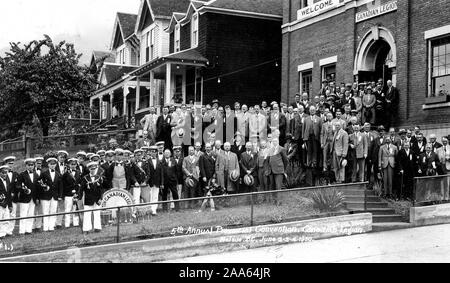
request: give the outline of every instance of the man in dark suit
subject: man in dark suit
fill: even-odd
[[[184,158],[182,152],[182,146],[175,146],[173,147],[174,153],[174,157],[177,169],[177,191],[180,198],[186,198],[186,196],[182,195],[183,191],[184,180],[183,177],[183,162]]]
[[[25,159],[26,170],[20,174],[19,174],[16,185],[16,191],[18,194],[18,199],[20,214],[18,214],[22,217],[33,217],[35,210],[35,205],[38,200],[38,194],[40,187],[38,182],[39,176],[35,172],[35,159]],[[24,220],[20,220],[19,229],[19,234],[23,235],[26,234],[31,234],[34,220],[32,219],[26,219]]]
[[[172,121],[172,117],[169,113],[169,109],[166,105],[163,109],[163,114],[158,117],[156,125],[157,126],[156,139],[157,142],[162,141],[164,141],[166,148],[172,148],[172,141],[171,136],[172,130],[171,125]]]
[[[279,111],[279,107],[278,104],[274,104],[272,113],[269,115],[268,120],[268,126],[271,131],[269,131],[273,134],[277,129],[279,132],[279,138],[280,144],[284,146],[286,138],[286,133],[287,123],[286,116],[282,113]]]
[[[205,144],[205,154],[201,155],[199,159],[200,176],[202,189],[205,189],[207,185],[211,179],[215,174],[215,166],[216,158],[212,151],[212,147],[210,143]]]
[[[117,189],[123,189],[131,192],[131,187],[138,183],[136,179],[135,173],[138,169],[134,168],[136,165],[130,162],[125,162],[124,158],[124,151],[121,149],[116,149],[116,160],[110,165],[105,173],[106,181],[107,183],[112,185],[112,188]]]
[[[63,188],[62,175],[57,172],[56,168],[58,161],[56,158],[50,158],[46,160],[49,167],[49,170],[43,173],[39,179],[40,184],[39,197],[41,203],[42,209],[42,215],[56,214],[58,210],[58,202],[63,200]],[[56,226],[56,216],[52,216],[48,217],[43,217],[43,231],[46,232],[50,231],[54,231]]]
[[[148,182],[151,191],[150,196],[150,202],[153,203],[158,202],[158,198],[160,190],[163,190],[164,180],[164,175],[162,163],[158,160],[157,155],[158,148],[155,146],[150,146],[150,157],[147,164],[149,166],[148,170],[149,174],[148,178]],[[157,209],[158,205],[151,205],[150,207],[152,215],[157,215]]]
[[[387,80],[386,94],[385,101],[387,117],[386,118],[386,127],[390,127],[393,120],[397,117],[399,98],[399,93],[397,88],[393,86],[393,84],[391,80]]]
[[[165,150],[163,159],[162,164],[163,173],[164,187],[162,194],[162,200],[167,202],[169,192],[173,193],[172,194],[173,200],[179,200],[178,192],[176,188],[177,184],[177,169],[175,160],[172,158],[170,150]],[[179,212],[179,204],[178,201],[175,205],[175,210]],[[163,204],[163,210],[168,211],[167,203]]]
[[[421,154],[425,153],[426,141],[425,141],[422,133],[420,133],[416,135],[415,139],[412,143],[412,145],[411,149],[414,153],[416,156],[420,156]]]
[[[373,143],[371,163],[373,164],[373,169],[374,177],[376,178],[380,178],[379,174],[381,174],[381,170],[379,170],[379,151],[381,147],[385,144],[385,137],[386,133],[385,128],[384,126],[379,126],[378,128],[378,132],[379,136],[374,139]]]
[[[250,141],[246,145],[246,151],[242,154],[240,162],[241,171],[241,175],[244,179],[244,176],[248,175],[252,176],[256,181],[257,179],[257,156],[253,151],[253,145]],[[243,188],[242,193],[253,192],[256,184],[250,185],[243,183]]]
[[[297,153],[299,162],[302,167],[304,163],[304,158],[305,152],[303,148],[302,149],[303,143],[303,123],[306,116],[303,112],[303,106],[302,106],[298,109],[294,109],[294,117],[291,121],[292,136],[293,140],[297,145]]]
[[[401,189],[401,198],[406,199],[411,199],[412,197],[413,186],[413,182],[415,175],[417,163],[417,157],[411,149],[410,143],[404,143],[403,148],[399,151],[398,158],[398,162],[400,173],[402,179],[403,186]]]
[[[418,160],[418,175],[421,176],[436,176],[438,172],[438,168],[441,166],[440,163],[438,155],[432,151],[432,145],[428,143],[425,147],[425,152],[420,154]]]
[[[8,165],[4,165],[0,167],[0,220],[4,220],[12,218],[11,217],[12,204],[11,193],[11,184],[8,179],[8,175],[9,167]],[[0,225],[0,239],[2,239],[6,236],[12,236],[14,227],[14,221],[4,222]]]
[[[300,94],[296,94],[295,96],[295,100],[292,104],[291,102],[291,106],[294,108],[292,109],[299,109],[301,105],[302,106],[303,106],[301,102],[301,98]]]
[[[84,200],[84,203],[83,203],[85,211],[83,215],[83,223],[82,227],[83,233],[89,233],[93,228],[95,232],[100,232],[102,228],[101,225],[101,215],[100,211],[91,211],[100,207],[100,206],[104,190],[102,184],[105,179],[104,175],[101,174],[99,168],[98,163],[94,162],[89,162],[87,166],[89,170],[89,174],[84,176],[81,183],[80,193],[79,198]],[[93,216],[93,222],[92,219],[92,214]]]

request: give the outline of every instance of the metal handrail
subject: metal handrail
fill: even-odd
[[[265,195],[277,193],[283,193],[307,191],[326,189],[337,189],[348,186],[350,184],[337,184],[333,185],[315,187],[311,187],[291,189],[249,193],[215,196],[207,196],[194,198],[162,201],[129,205],[113,207],[107,207],[85,210],[80,210],[69,212],[64,212],[52,214],[13,218],[5,219],[1,219],[0,223],[7,222],[24,220],[31,219],[38,219],[47,217],[60,216],[79,214],[87,212],[104,211],[111,211],[116,210],[119,215],[121,210],[156,205],[178,203],[196,201],[200,200],[221,199],[225,199],[251,196],[250,207],[250,220],[251,226],[254,226],[254,206],[255,204],[254,197],[260,195]],[[120,243],[120,217],[117,217],[117,235],[116,242]],[[352,183],[351,185],[357,186],[358,185],[366,185],[369,183],[365,182],[363,183]]]

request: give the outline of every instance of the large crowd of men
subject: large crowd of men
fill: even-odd
[[[192,105],[164,106],[159,116],[154,107],[140,122],[137,142],[120,148],[116,144],[92,153],[80,152],[70,159],[68,151],[60,150],[54,155],[25,159],[26,171],[14,172],[16,157],[6,157],[0,170],[0,219],[43,215],[43,218],[20,220],[19,234],[31,234],[35,229],[46,232],[60,228],[81,225],[76,210],[87,210],[82,217],[83,232],[101,231],[100,211],[90,211],[99,208],[103,193],[111,189],[123,189],[131,192],[135,203],[155,203],[159,201],[187,199],[225,193],[232,194],[259,191],[276,191],[285,188],[289,170],[293,168],[310,173],[311,178],[304,180],[304,184],[314,186],[316,178],[327,176],[330,183],[369,182],[382,182],[384,198],[412,199],[413,177],[442,175],[450,173],[450,146],[445,136],[440,144],[435,135],[430,135],[428,143],[419,127],[397,130],[388,127],[395,115],[398,92],[389,80],[385,89],[381,83],[345,84],[339,89],[332,83],[324,83],[319,95],[310,100],[309,94],[297,95],[292,105],[265,102],[250,107],[239,103],[222,107],[217,99],[212,104],[197,108]],[[177,202],[150,206],[150,213],[156,216],[160,208],[165,211],[189,208],[203,211],[208,203],[215,210],[214,200],[208,198],[201,205],[193,201],[183,205]],[[0,238],[13,234],[14,222],[0,222]],[[63,217],[44,217],[58,212],[74,212]],[[280,203],[274,198],[275,205]]]

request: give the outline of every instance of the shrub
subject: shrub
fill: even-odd
[[[330,212],[335,212],[339,211],[344,208],[344,201],[345,199],[343,193],[334,189],[323,189],[325,190],[320,190],[313,192],[311,196],[311,200],[313,204],[313,208],[318,210],[323,213]]]

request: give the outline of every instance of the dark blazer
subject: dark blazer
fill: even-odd
[[[171,127],[172,117],[169,113],[166,118],[165,120],[162,114],[158,117],[156,124],[157,129],[156,136],[157,141],[165,141],[171,137]]]
[[[411,148],[417,157],[418,156],[421,154],[425,153],[425,149],[426,145],[425,141],[422,142],[422,146],[420,148],[417,141],[417,140],[413,142]]]
[[[211,151],[210,155],[206,154],[206,153],[201,156],[200,156],[199,160],[200,176],[201,178],[205,178],[205,176],[208,180],[210,179],[214,176],[215,172],[215,166],[216,158],[215,158],[213,153]]]
[[[28,171],[23,171],[25,172],[20,173],[17,180],[16,187],[16,191],[18,195],[18,202],[21,203],[29,203],[33,200],[35,203],[38,198],[38,194],[40,189],[40,186],[38,182],[39,178],[39,177],[34,171],[33,174],[33,182],[31,182],[31,180],[28,174]],[[27,188],[31,190],[31,194],[26,194],[22,187],[23,183]]]
[[[140,184],[147,183],[150,175],[148,163],[147,161],[141,161],[141,166],[139,166],[139,162],[136,162],[134,167],[133,167],[135,171],[134,174],[135,177],[137,182]]]
[[[234,143],[231,147],[230,151],[236,154],[238,158],[238,160],[241,160],[241,154],[246,150],[245,146],[246,145],[238,146]]]
[[[40,179],[44,185],[46,185],[50,187],[51,188],[47,191],[46,192],[46,187],[40,186],[39,191],[39,199],[49,201],[53,199],[56,200],[61,199],[63,196],[63,190],[62,175],[60,174],[55,170],[55,177],[53,181],[52,181],[49,169],[41,175]]]
[[[103,186],[104,176],[98,173],[95,177],[96,182],[92,183],[92,180],[89,173],[89,175],[84,176],[82,179],[80,193],[79,198],[82,199],[84,195],[84,204],[90,206],[92,206],[97,203],[98,204],[102,198],[103,192]]]
[[[88,174],[89,174],[89,170],[88,169],[85,165],[81,164],[80,166],[77,166],[77,169],[80,173],[82,177]]]
[[[176,163],[177,181],[178,184],[183,184],[183,160],[185,159],[181,156]],[[176,162],[175,158],[174,159]]]
[[[2,180],[0,178],[0,206],[4,208],[11,207],[12,207],[11,188],[11,184],[8,179],[7,177],[6,180],[6,188],[4,185]]]
[[[257,178],[258,157],[257,154],[253,153],[250,156],[247,152],[243,152],[241,158],[240,162],[241,172],[241,176],[243,176],[247,175],[247,171],[251,171],[251,175],[256,178]]]
[[[428,170],[434,169],[433,166],[433,162],[435,162],[436,168],[436,173],[437,173],[441,165],[437,154],[433,152],[431,152],[429,158],[426,152],[421,154],[420,153],[418,160],[418,167],[422,172],[421,176],[427,176]]]
[[[405,149],[401,149],[398,154],[398,159],[399,171],[403,170],[405,175],[408,176],[413,177],[415,174],[417,170],[416,171],[417,163],[417,157],[411,149],[409,150],[409,154],[407,154]]]
[[[61,172],[59,166],[60,163],[58,162],[56,166],[55,171],[61,175],[62,176],[65,172]],[[67,172],[68,167],[67,169],[67,164],[64,163],[65,169]]]
[[[156,158],[156,169],[153,165],[152,159],[149,159],[147,163],[148,167],[149,176],[148,183],[150,187],[160,187],[164,184],[164,180],[163,169],[161,162]]]
[[[82,175],[79,170],[75,171],[75,176],[72,176],[71,172],[67,171],[63,176],[63,196],[66,197],[73,197],[75,194],[78,195],[80,194],[81,184],[82,178],[87,175]]]
[[[13,203],[18,203],[18,192],[17,187],[16,185],[19,174],[16,172],[12,172],[12,177],[10,180],[8,176],[8,180],[10,185],[9,189],[10,189],[11,198]]]
[[[303,140],[308,141],[310,137],[310,134],[314,133],[315,140],[320,142],[322,125],[322,119],[319,118],[321,117],[315,116],[316,120],[315,124],[313,120],[315,118],[312,116],[308,116],[310,117],[305,118],[303,128]]]
[[[176,185],[177,183],[177,166],[175,161],[176,160],[171,157],[170,160],[170,167],[165,158],[162,160],[163,176],[164,186],[169,185]]]
[[[139,169],[135,168],[136,165],[130,162],[131,163],[125,163],[124,161],[123,165],[125,170],[126,186],[126,190],[130,190],[131,188],[137,181],[135,174],[135,172]],[[105,173],[106,180],[109,185],[110,183],[110,187],[112,187],[112,182],[115,168],[117,163],[115,161],[108,169]]]

